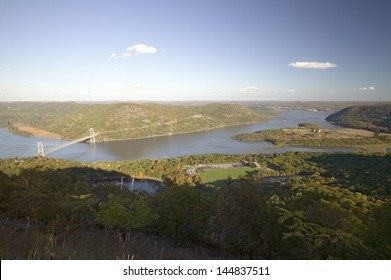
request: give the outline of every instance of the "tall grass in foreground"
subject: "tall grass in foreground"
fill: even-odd
[[[23,220],[2,219],[0,222],[0,259],[56,259],[65,260],[69,259],[78,260],[88,259],[93,260],[106,259],[111,260],[146,259],[216,259],[220,258],[218,251],[198,245],[190,244],[183,244],[180,246],[173,246],[174,242],[169,239],[146,234],[138,232],[136,233],[103,230],[91,225],[86,226],[83,228],[69,228],[59,231],[49,227],[41,227],[30,224]]]

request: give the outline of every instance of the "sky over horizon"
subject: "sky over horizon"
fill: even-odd
[[[330,101],[391,101],[391,1],[377,0],[314,1],[306,0],[240,0],[154,1],[112,0],[108,1],[68,0],[0,0],[0,101],[148,101],[201,100],[226,101],[269,100]]]

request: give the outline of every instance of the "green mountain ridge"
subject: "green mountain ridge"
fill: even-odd
[[[60,134],[65,139],[73,139],[83,136],[91,126],[100,133],[98,141],[106,141],[139,138],[207,130],[227,126],[264,121],[271,116],[271,112],[262,112],[253,110],[244,105],[232,104],[180,105],[145,104],[131,103],[103,104],[80,104],[68,102],[64,103],[0,103],[0,125],[6,126],[8,122],[22,123],[26,125],[37,127],[48,131]]]
[[[353,106],[346,108],[327,117],[326,120],[332,123],[343,126],[353,128],[366,129],[377,132],[391,132],[391,104],[385,104],[383,105],[369,105]]]

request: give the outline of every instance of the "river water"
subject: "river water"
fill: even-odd
[[[217,153],[226,153],[230,154],[239,153],[247,153],[272,146],[266,142],[244,142],[231,139],[231,136],[242,133],[247,133],[267,129],[287,127],[297,127],[298,124],[304,122],[311,122],[320,124],[324,128],[332,129],[336,127],[324,120],[331,112],[288,111],[284,111],[278,116],[273,118],[267,122],[248,125],[243,125],[233,126],[207,131],[183,134],[140,139],[92,144],[86,143],[79,143],[49,154],[48,157],[59,158],[71,160],[92,162],[97,161],[114,161],[153,158],[173,157],[196,154]],[[45,149],[66,142],[61,140],[32,137],[23,137],[14,135],[3,129],[0,129],[0,158],[17,157],[22,156],[30,150],[36,154],[36,142],[40,141],[44,143]],[[282,148],[268,149],[261,152],[270,153],[292,151],[351,151],[355,149],[343,148],[316,148],[294,147],[280,147]]]

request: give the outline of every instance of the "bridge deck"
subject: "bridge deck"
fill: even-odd
[[[54,147],[48,148],[50,149],[45,150],[45,154],[48,154],[53,152],[64,148],[77,143],[87,141],[87,140],[97,136],[99,134],[97,133],[96,132],[94,136],[89,135],[78,139],[77,139],[64,143]]]

